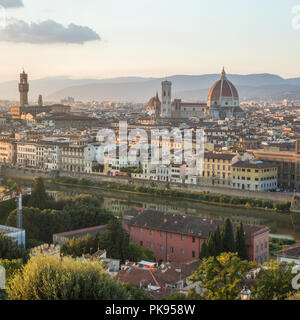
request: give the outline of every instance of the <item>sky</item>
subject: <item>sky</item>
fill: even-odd
[[[69,76],[75,78],[103,78],[125,76],[161,77],[179,74],[189,74],[193,75],[213,73],[219,73],[224,65],[228,73],[246,74],[255,73],[270,73],[277,74],[285,78],[292,77],[300,77],[300,0],[74,0],[0,0],[0,44],[1,60],[0,82],[16,79],[23,66],[32,79],[56,76]]]

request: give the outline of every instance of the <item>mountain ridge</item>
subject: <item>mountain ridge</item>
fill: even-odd
[[[166,80],[172,81],[173,97],[196,101],[201,100],[206,100],[209,89],[220,76],[219,74],[187,75],[182,74],[159,78],[147,77],[122,77],[98,79],[87,78],[79,79],[73,79],[67,76],[49,77],[33,80],[29,80],[30,88],[29,96],[30,101],[37,100],[38,94],[43,94],[46,100],[57,101],[68,96],[72,96],[77,100],[105,100],[128,101],[146,102],[153,96],[157,90],[160,92],[161,81]],[[237,88],[240,94],[240,99],[264,99],[266,98],[275,99],[275,97],[295,99],[300,99],[300,77],[284,79],[283,77],[274,74],[264,73],[243,75],[239,74],[228,74],[227,77]],[[18,99],[19,95],[18,90],[18,81],[7,81],[0,84],[0,99],[4,100],[9,99]]]

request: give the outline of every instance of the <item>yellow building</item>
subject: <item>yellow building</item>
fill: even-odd
[[[10,141],[0,141],[0,163],[13,164],[15,163],[16,151],[16,146],[14,142]]]
[[[204,170],[201,178],[199,178],[198,183],[203,184],[220,185],[231,186],[231,170],[232,160],[235,156],[235,154],[219,153],[207,152],[204,156]]]
[[[262,191],[277,190],[277,182],[278,168],[275,164],[258,161],[240,161],[232,165],[232,187],[236,189],[255,191]]]

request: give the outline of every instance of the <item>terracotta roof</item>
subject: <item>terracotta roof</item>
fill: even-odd
[[[213,159],[232,160],[235,156],[234,154],[222,153],[218,153],[208,152],[204,154],[205,159],[206,158]],[[224,140],[225,139],[218,136],[217,135],[216,139],[220,140]]]
[[[215,232],[218,226],[222,229],[224,222],[223,220],[205,219],[201,217],[188,215],[175,214],[151,210],[145,210],[141,211],[136,209],[131,209],[124,212],[124,222],[130,226],[137,226],[137,227],[181,234],[198,237],[205,239],[210,235],[208,234]],[[251,235],[258,233],[265,232],[271,230],[267,227],[247,224],[243,224],[247,239]],[[235,228],[239,225],[233,222],[233,227]]]
[[[82,237],[88,234],[94,234],[102,232],[106,231],[105,230],[105,225],[100,225],[102,226],[97,226],[81,229],[69,231],[61,233],[55,234],[57,236],[70,238],[73,237]]]
[[[226,78],[223,78],[214,83],[209,92],[208,99],[209,100],[218,100],[222,98],[222,97],[226,97],[239,98],[237,90],[233,84]]]
[[[246,168],[261,169],[276,167],[278,166],[269,162],[252,162],[244,161],[240,161],[232,165],[232,167]]]
[[[122,270],[116,275],[117,280],[128,283],[140,286],[141,282],[145,288],[150,284],[156,286],[163,288],[168,284],[170,285],[175,284],[179,281],[188,277],[192,275],[193,271],[197,269],[201,263],[199,259],[183,264],[167,263],[163,263],[163,267],[161,266],[154,269],[149,269],[143,268],[136,266],[130,265],[127,270]]]
[[[278,252],[277,253],[278,257],[279,256],[294,258],[299,259],[300,257],[300,245],[299,243],[284,249]]]

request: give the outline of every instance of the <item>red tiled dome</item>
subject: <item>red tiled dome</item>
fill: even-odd
[[[211,88],[208,95],[208,100],[213,101],[213,100],[217,101],[221,99],[222,97],[233,98],[238,99],[239,98],[237,90],[233,84],[227,79],[224,69],[221,75],[221,78],[216,82],[214,84]]]

